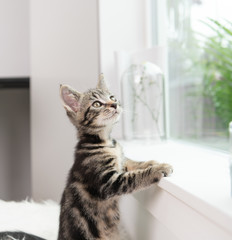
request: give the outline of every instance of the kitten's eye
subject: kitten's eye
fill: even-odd
[[[93,107],[98,108],[102,106],[102,103],[98,101],[95,101],[92,105]]]
[[[113,96],[110,96],[110,99],[115,102],[118,100]]]

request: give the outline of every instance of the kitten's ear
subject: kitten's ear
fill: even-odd
[[[79,111],[80,109],[80,103],[81,93],[78,92],[69,86],[67,85],[60,85],[60,94],[61,98],[63,101],[65,109],[69,112],[75,112],[75,113]]]
[[[97,83],[97,88],[107,91],[108,91],[108,88],[105,82],[103,73],[101,73],[99,77],[98,84]]]

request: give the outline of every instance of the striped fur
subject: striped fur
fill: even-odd
[[[118,201],[120,196],[126,194],[145,188],[159,181],[162,176],[168,176],[172,171],[172,167],[167,164],[160,164],[154,161],[144,162],[135,162],[124,157],[121,147],[117,141],[110,138],[110,133],[113,126],[118,120],[121,110],[120,104],[109,92],[102,81],[96,89],[89,90],[88,92],[81,94],[68,86],[61,86],[61,96],[64,102],[64,106],[71,121],[76,127],[78,131],[79,141],[75,150],[75,161],[70,171],[67,183],[62,196],[61,203],[59,234],[58,240],[93,240],[97,239],[102,240],[120,240],[118,229],[120,218],[118,206]],[[100,105],[96,101],[100,102],[101,107],[93,107]]]

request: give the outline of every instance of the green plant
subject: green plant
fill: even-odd
[[[208,28],[212,30],[213,35],[210,37],[203,36],[203,47],[204,53],[202,58],[200,62],[203,72],[203,90],[204,96],[209,97],[213,104],[215,111],[216,115],[220,121],[223,128],[226,129],[230,121],[232,121],[232,23],[226,21],[220,22],[210,18],[207,22],[203,22]]]

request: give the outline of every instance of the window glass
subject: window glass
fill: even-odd
[[[195,142],[227,150],[228,148],[228,125],[232,118],[232,16],[231,12],[232,6],[232,1],[224,0],[166,0],[167,27],[166,34],[168,49],[168,72],[169,104],[169,114],[170,136],[176,138]]]

